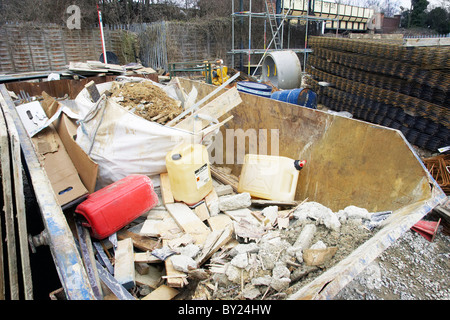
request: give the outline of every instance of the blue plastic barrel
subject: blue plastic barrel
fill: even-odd
[[[317,109],[317,96],[315,92],[310,89],[306,88],[299,88],[295,89],[276,91],[271,96],[272,100],[273,99],[290,103],[306,107],[313,109]]]
[[[256,95],[264,97],[270,98],[271,96],[272,87],[268,85],[256,82],[244,81],[242,81],[237,83],[237,89],[238,91]]]

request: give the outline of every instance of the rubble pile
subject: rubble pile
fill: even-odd
[[[131,112],[147,120],[156,122],[160,124],[164,124],[178,116],[183,110],[181,102],[172,98],[163,90],[149,81],[143,81],[138,83],[132,82],[120,83],[116,83],[111,89],[113,99],[122,106]]]
[[[177,297],[181,299],[207,300],[214,299],[284,299],[346,256],[373,235],[373,231],[369,230],[364,224],[370,221],[373,214],[362,208],[350,206],[335,213],[319,203],[306,201],[286,211],[275,205],[268,205],[263,208],[253,206],[249,193],[224,194],[217,198],[217,211],[208,219],[221,219],[233,228],[232,238],[206,261],[200,258],[208,244],[208,240],[203,244],[195,244],[195,239],[187,234],[177,233],[175,224],[162,237],[172,238],[161,247],[168,252],[174,269],[185,274],[184,288]],[[149,216],[156,210],[164,207],[152,209]],[[215,186],[218,191],[223,186]],[[167,216],[164,220],[167,225]]]

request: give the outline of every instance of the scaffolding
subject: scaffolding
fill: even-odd
[[[305,15],[292,15],[292,1],[289,2],[289,6],[285,6],[285,0],[281,5],[281,1],[277,0],[277,6],[279,10],[276,10],[272,0],[265,0],[266,12],[252,12],[252,0],[249,0],[249,11],[235,11],[235,0],[232,0],[232,42],[230,54],[233,68],[235,65],[235,54],[247,54],[248,58],[248,69],[247,74],[250,75],[251,59],[251,55],[262,55],[252,75],[254,76],[267,54],[274,51],[285,50],[293,51],[296,53],[302,53],[304,58],[303,63],[305,69],[307,58],[307,54],[312,52],[312,49],[308,48],[308,24],[312,21],[320,21],[324,23],[328,21],[338,21],[338,18],[322,17],[314,16],[312,1],[308,0],[308,9]],[[305,21],[305,44],[303,48],[289,48],[290,38],[290,34],[288,34],[288,48],[284,50],[283,46],[284,27],[286,20],[288,24],[291,19],[301,20]],[[272,38],[266,48],[251,48],[251,41],[252,37],[251,26],[252,18],[262,18],[269,22]],[[248,48],[235,48],[235,17],[248,18],[249,23],[248,34]],[[239,0],[241,9],[242,9],[243,0]],[[264,33],[266,36],[266,24],[265,22]]]

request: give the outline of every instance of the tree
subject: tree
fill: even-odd
[[[439,7],[432,9],[427,15],[426,20],[427,26],[432,29],[441,34],[445,34],[450,32],[450,20],[449,18],[450,14],[446,10],[441,7]]]
[[[425,27],[426,25],[426,15],[427,17],[425,10],[426,10],[429,3],[427,0],[411,0],[412,7],[410,17],[410,26],[421,27]]]

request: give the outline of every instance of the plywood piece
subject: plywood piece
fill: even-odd
[[[171,204],[166,204],[166,208],[167,208],[170,214],[180,228],[185,232],[191,235],[195,240],[195,244],[202,244],[205,240],[207,236],[211,231],[186,204],[182,203],[175,203]]]
[[[151,254],[152,253],[148,251],[146,252],[139,252],[134,254],[134,259],[135,263],[161,263],[162,261],[158,258]]]
[[[203,203],[196,207],[195,207],[194,211],[196,215],[200,218],[200,220],[204,221],[208,219],[210,217],[208,209],[205,203]]]
[[[166,285],[162,285],[143,298],[140,300],[170,300],[174,298],[179,292],[179,291],[173,288]]]
[[[161,193],[162,199],[164,204],[173,203],[174,203],[174,199],[172,194],[171,189],[168,173],[161,173],[160,176]]]
[[[232,221],[230,217],[225,214],[219,214],[215,216],[209,218],[208,221],[210,228],[214,231],[218,230],[222,230],[226,228],[227,226],[232,225]]]
[[[129,289],[135,286],[135,276],[134,259],[134,255],[133,242],[131,238],[128,238],[123,240],[119,240],[115,252],[114,278],[127,289]]]

